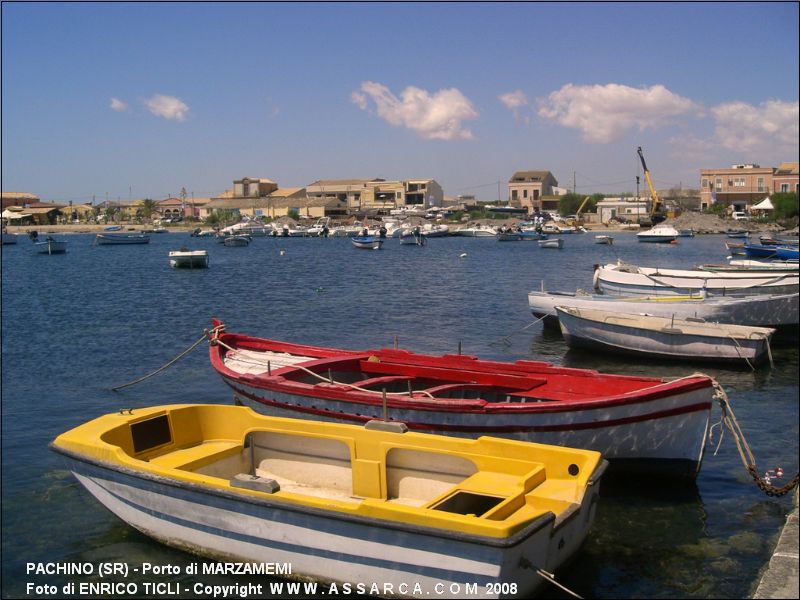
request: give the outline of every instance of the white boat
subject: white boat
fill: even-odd
[[[594,275],[594,288],[602,293],[627,296],[638,295],[685,295],[704,291],[707,295],[748,296],[764,294],[776,295],[797,293],[800,288],[797,272],[751,272],[705,271],[698,269],[668,269],[641,267],[622,263],[597,266]]]
[[[306,234],[311,237],[328,237],[330,234],[331,221],[330,217],[321,217],[311,226],[306,229]]]
[[[454,234],[458,236],[471,237],[495,237],[497,232],[495,228],[487,225],[477,225],[479,226],[463,227],[454,231]]]
[[[207,268],[209,265],[209,255],[207,250],[189,250],[182,247],[179,251],[169,251],[169,263],[172,268],[187,268],[191,269],[200,268]]]
[[[606,235],[596,235],[595,238],[595,243],[598,244],[612,245],[613,243],[614,238],[612,236]]]
[[[243,247],[248,246],[251,241],[250,236],[246,235],[230,235],[223,238],[223,244],[227,247]]]
[[[728,264],[705,264],[697,267],[702,270],[713,271],[765,272],[788,271],[798,271],[799,264],[797,260],[779,261],[762,261],[750,259],[739,259],[737,260],[730,260]]]
[[[226,237],[234,235],[244,235],[252,237],[265,237],[274,234],[274,228],[270,225],[266,225],[250,221],[244,221],[224,228],[219,231],[219,235]]]
[[[356,237],[361,235],[363,231],[363,227],[357,224],[347,226],[343,225],[334,227],[331,231],[331,235],[334,237]]]
[[[687,228],[689,229],[679,229],[678,232],[678,237],[694,237],[695,233],[693,229],[691,228]]]
[[[384,241],[374,236],[359,236],[351,238],[351,242],[354,247],[360,249],[369,249],[376,250],[380,249]]]
[[[426,238],[422,235],[419,226],[411,229],[404,229],[400,234],[399,238],[402,245],[409,245],[424,246],[426,242]]]
[[[658,359],[737,363],[755,365],[767,359],[769,352],[769,343],[775,329],[747,326],[724,324],[591,309],[557,306],[557,312],[563,337],[569,347],[606,351]]]
[[[660,243],[669,243],[675,241],[679,234],[679,232],[673,227],[665,225],[659,225],[657,226],[645,231],[637,233],[637,238],[639,242]]]
[[[559,238],[549,238],[538,240],[539,248],[546,248],[559,249],[563,248],[563,239]]]
[[[427,238],[440,237],[447,237],[450,233],[449,226],[442,224],[435,224],[427,223],[422,227],[421,234]]]
[[[557,291],[553,292],[531,291],[528,295],[528,306],[534,316],[543,320],[546,326],[559,327],[555,306],[563,306],[584,309],[597,309],[612,312],[646,314],[670,318],[687,319],[699,319],[705,321],[774,328],[795,338],[799,324],[798,293],[783,295],[761,295],[745,297],[706,297],[703,293],[680,296],[639,296],[625,297],[601,294],[592,295]]]
[[[57,240],[49,236],[43,241],[35,241],[34,246],[38,253],[51,255],[54,254],[62,254],[67,252],[67,242],[62,240]]]
[[[164,544],[221,561],[249,573],[288,575],[332,584],[324,593],[355,592],[358,586],[379,586],[381,596],[420,598],[445,594],[473,598],[495,598],[501,595],[527,598],[546,582],[537,569],[552,572],[573,556],[584,542],[595,515],[601,478],[607,464],[597,452],[492,438],[464,439],[405,431],[401,423],[372,422],[365,427],[258,415],[246,407],[217,405],[168,405],[112,412],[59,435],[49,446],[65,460],[68,469],[95,499],[128,525]],[[468,582],[474,591],[463,592]]]

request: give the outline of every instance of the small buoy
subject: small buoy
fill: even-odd
[[[458,256],[461,258],[467,257],[467,253],[465,252],[463,253],[462,253]]]
[[[279,252],[280,256],[284,256],[285,254],[285,250],[280,250]]]

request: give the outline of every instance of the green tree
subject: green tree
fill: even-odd
[[[798,217],[798,192],[781,192],[770,195],[770,199],[774,207],[773,216],[776,219],[786,219],[794,217]]]
[[[156,209],[156,202],[153,200],[148,198],[143,200],[141,210],[141,214],[143,218],[149,219],[151,218]]]

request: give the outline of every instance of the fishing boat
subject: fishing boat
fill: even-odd
[[[692,228],[688,228],[686,229],[679,229],[678,232],[678,237],[690,237],[690,238],[695,236],[695,232]]]
[[[749,237],[750,233],[748,230],[740,229],[729,229],[725,232],[728,238],[739,239],[745,239]]]
[[[741,271],[756,272],[797,271],[800,264],[797,260],[778,260],[774,261],[770,260],[734,259],[725,264],[704,264],[697,267],[702,270],[713,271]]]
[[[775,235],[767,236],[762,236],[759,238],[761,245],[772,245],[791,246],[798,247],[798,235]]]
[[[546,238],[538,240],[539,247],[541,248],[562,249],[564,244],[563,239],[559,238]]]
[[[475,581],[475,597],[498,597],[496,590],[514,590],[513,596],[527,597],[545,581],[538,569],[552,572],[578,551],[594,518],[605,462],[597,452],[491,438],[469,440],[410,432],[397,423],[372,422],[362,426],[260,416],[244,407],[190,404],[131,409],[101,416],[60,435],[49,446],[64,458],[68,468],[92,496],[127,524],[164,544],[229,563],[284,566],[283,574],[353,587],[379,581],[381,593],[415,597]]]
[[[463,227],[454,231],[454,235],[468,237],[482,237],[486,238],[491,237],[495,237],[497,232],[495,228],[487,225],[476,225],[478,226]]]
[[[606,235],[596,235],[595,238],[595,243],[598,244],[612,245],[613,243],[614,238],[612,236]]]
[[[119,225],[114,225],[112,226],[104,227],[103,231],[112,232],[117,231],[121,231],[123,226]]]
[[[562,368],[543,362],[522,360],[512,363],[483,360],[464,355],[430,356],[397,349],[345,350],[302,345],[229,333],[215,321],[210,348],[210,362],[234,393],[235,401],[263,413],[281,416],[301,416],[329,421],[365,422],[376,417],[406,423],[410,429],[470,437],[489,435],[597,450],[618,469],[648,474],[660,473],[693,478],[701,465],[715,382],[706,376],[693,376],[670,382],[655,378],[608,375],[589,370]]]
[[[148,234],[138,233],[127,233],[101,232],[96,235],[95,242],[98,245],[127,245],[146,244],[150,242],[150,237]]]
[[[679,232],[673,227],[662,224],[645,231],[637,233],[637,239],[640,242],[655,243],[669,243],[674,242],[679,235]]]
[[[563,338],[569,347],[604,351],[654,359],[702,362],[729,363],[756,365],[766,360],[770,351],[770,340],[775,330],[769,328],[724,324],[630,313],[623,313],[592,309],[556,306]]]
[[[519,233],[521,241],[536,241],[548,238],[548,235],[542,232],[538,231],[534,229],[522,229]]]
[[[182,247],[179,251],[169,251],[169,263],[172,268],[186,268],[190,269],[201,268],[207,268],[209,265],[209,255],[207,250],[190,250]]]
[[[727,249],[731,255],[737,256],[745,256],[746,254],[744,247],[746,243],[742,242],[726,242],[725,244]]]
[[[782,295],[759,295],[740,297],[717,296],[709,297],[702,292],[689,295],[630,296],[626,297],[613,295],[555,291],[531,291],[528,295],[528,304],[532,314],[550,328],[558,328],[559,324],[555,306],[562,306],[580,309],[596,309],[611,312],[644,314],[669,318],[703,320],[703,321],[772,328],[778,330],[780,337],[788,339],[796,338],[799,326],[798,293]]]
[[[422,228],[421,232],[424,237],[428,238],[443,237],[447,237],[450,233],[449,226],[442,224],[436,224],[426,223]]]
[[[798,260],[800,253],[797,246],[767,245],[745,243],[744,248],[745,254],[749,257],[782,260]]]
[[[222,239],[222,243],[227,247],[245,247],[250,245],[251,239],[250,235],[240,234],[235,234],[231,235],[227,235]]]
[[[34,247],[39,254],[46,254],[50,255],[55,254],[62,254],[67,252],[67,242],[63,240],[57,240],[49,236],[48,235],[44,241],[34,241]]]
[[[797,273],[704,271],[699,269],[668,269],[644,267],[622,263],[597,265],[594,275],[594,287],[601,293],[627,296],[638,295],[685,295],[703,291],[709,295],[744,296],[765,294],[776,295],[797,293],[800,288]]]
[[[518,241],[522,240],[520,232],[512,231],[507,231],[503,232],[501,231],[496,234],[497,239],[502,242],[513,241]]]
[[[352,246],[359,249],[371,249],[376,250],[380,249],[383,243],[383,240],[374,236],[358,236],[351,239]]]

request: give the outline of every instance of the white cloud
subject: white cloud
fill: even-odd
[[[127,104],[121,100],[113,97],[111,99],[110,108],[115,111],[120,112],[124,112],[127,108]]]
[[[189,111],[189,107],[177,97],[157,94],[144,101],[145,106],[149,109],[152,114],[168,119],[173,119],[179,121],[184,121]]]
[[[673,93],[660,84],[646,88],[635,88],[618,84],[583,86],[567,84],[539,101],[539,116],[567,127],[582,130],[585,141],[599,143],[607,143],[619,138],[630,130],[656,129],[669,123],[673,117],[701,110],[693,101]]]
[[[527,108],[529,104],[526,94],[520,90],[516,90],[516,91],[503,94],[497,97],[511,111],[516,122],[524,122],[527,126],[530,122],[530,116],[526,115],[521,115],[521,110]]]
[[[369,105],[368,99],[373,100],[378,116],[395,126],[404,126],[416,132],[425,139],[472,139],[472,131],[463,127],[463,121],[476,119],[478,115],[472,104],[459,90],[455,88],[440,90],[431,95],[425,90],[412,86],[405,88],[398,99],[385,85],[368,81],[362,83],[359,90],[351,93],[351,101],[363,110],[367,110]]]
[[[772,150],[796,152],[800,135],[800,128],[798,124],[800,117],[800,103],[771,100],[755,106],[742,102],[731,102],[718,105],[710,110],[716,122],[715,135],[718,142],[726,148],[747,153],[763,153]]]

